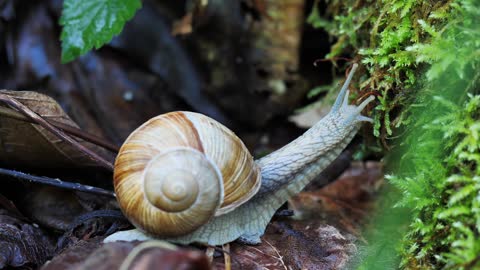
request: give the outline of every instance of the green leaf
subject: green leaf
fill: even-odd
[[[84,54],[93,48],[97,49],[109,42],[113,37],[121,32],[125,23],[133,17],[135,13],[141,6],[141,0],[65,0],[63,6],[63,11],[60,20],[60,25],[64,26],[61,34],[62,48],[62,63],[67,63]]]

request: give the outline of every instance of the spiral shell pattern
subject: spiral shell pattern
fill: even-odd
[[[132,133],[121,147],[115,163],[114,178],[114,186],[120,207],[128,219],[138,228],[150,234],[163,237],[180,236],[190,233],[207,222],[214,216],[229,212],[250,199],[260,189],[261,177],[259,168],[242,142],[234,133],[213,119],[197,113],[187,112],[173,112],[152,118]]]

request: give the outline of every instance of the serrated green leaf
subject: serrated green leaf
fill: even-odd
[[[121,32],[126,22],[132,18],[137,10],[141,7],[141,0],[64,0],[62,15],[60,19],[60,23],[63,27],[61,35],[62,47],[62,63],[67,63],[84,54],[93,48],[97,49],[109,42],[113,37]]]

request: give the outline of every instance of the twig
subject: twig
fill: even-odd
[[[11,107],[18,110],[27,117],[31,119],[35,122],[47,130],[51,132],[61,140],[70,144],[99,164],[104,167],[112,171],[113,171],[113,164],[103,158],[91,150],[82,145],[59,129],[55,127],[48,122],[36,113],[15,99],[7,95],[0,94],[0,100]]]
[[[119,152],[119,147],[111,143],[106,141],[102,138],[86,132],[82,130],[72,126],[50,119],[46,119],[44,118],[47,122],[71,135],[85,140],[94,144],[102,147],[115,153]],[[18,112],[12,109],[4,107],[0,107],[0,115],[4,116],[21,121],[32,123],[36,123],[33,120]]]
[[[227,243],[222,246],[222,249],[226,251],[224,254],[224,256],[225,270],[231,270],[231,262],[230,249],[230,245],[231,244]]]
[[[114,192],[100,188],[82,184],[78,183],[66,182],[61,180],[57,178],[57,179],[41,176],[35,176],[24,173],[18,171],[0,168],[0,175],[4,175],[11,176],[15,178],[33,183],[37,183],[42,184],[53,186],[65,189],[73,190],[105,196],[112,197],[114,198],[115,196]]]

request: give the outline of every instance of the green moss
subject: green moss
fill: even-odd
[[[425,62],[431,64],[422,76],[425,80],[414,105],[410,110],[413,124],[409,134],[403,141],[404,151],[400,151],[401,155],[399,167],[390,178],[391,182],[402,191],[402,198],[397,205],[411,208],[414,216],[402,247],[403,256],[402,265],[408,268],[435,269],[476,269],[480,267],[480,97],[480,85],[480,27],[480,3],[475,0],[458,0],[451,3],[451,17],[443,27],[438,29],[421,21],[422,28],[427,29],[431,37],[428,43],[417,43],[406,49],[414,53],[418,62]]]
[[[400,224],[407,224],[403,239],[388,242],[400,256],[399,266],[409,269],[480,269],[480,65],[480,2],[476,0],[432,1],[390,1],[374,0],[366,1],[330,0],[326,17],[330,16],[333,20],[329,21],[314,10],[309,19],[311,23],[327,30],[336,40],[328,57],[334,61],[335,57],[346,54],[353,55],[366,66],[366,75],[360,85],[360,91],[374,91],[379,97],[375,111],[375,133],[382,140],[391,134],[400,138],[394,142],[396,148],[393,154],[387,156],[387,165],[390,169],[389,182],[400,192],[394,207],[409,210],[410,215],[405,215],[403,220],[394,220]],[[368,240],[372,243],[363,253],[367,258],[360,265],[359,269],[385,269],[381,262],[390,256],[383,251],[387,249],[382,243],[391,234],[383,226],[393,222],[378,220],[377,234]],[[402,127],[402,133],[396,132],[398,127]]]
[[[480,267],[480,188],[480,146],[479,142],[480,128],[480,95],[470,95],[462,107],[439,95],[434,98],[431,105],[435,107],[431,112],[437,118],[426,121],[429,117],[421,114],[419,120],[423,127],[412,133],[406,141],[409,145],[401,158],[404,162],[396,175],[389,176],[389,180],[402,192],[402,197],[396,205],[410,208],[414,214],[403,244],[402,253],[402,265],[408,268],[437,269],[443,267],[449,269],[472,269]]]
[[[379,97],[381,102],[374,108],[374,135],[381,138],[384,142],[392,133],[392,129],[400,127],[404,122],[405,117],[401,113],[391,114],[392,110],[407,103],[409,97],[415,96],[410,94],[418,79],[418,61],[415,54],[410,47],[420,43],[428,43],[432,35],[428,32],[434,32],[432,25],[437,26],[443,25],[454,16],[451,12],[451,1],[378,0],[326,0],[328,6],[326,14],[320,14],[315,6],[307,21],[315,27],[325,29],[335,41],[326,57],[333,61],[344,54],[357,55],[357,59],[366,66],[366,75],[360,85],[360,92],[374,92]]]

